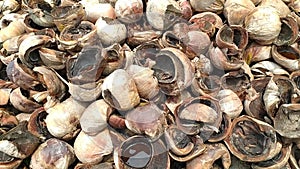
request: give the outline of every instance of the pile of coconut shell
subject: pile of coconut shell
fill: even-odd
[[[235,169],[239,168],[270,169],[300,169],[300,49],[299,45],[300,7],[300,0],[79,0],[0,0],[0,169],[129,169],[133,168],[160,169]]]

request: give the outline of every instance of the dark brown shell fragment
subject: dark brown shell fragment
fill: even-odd
[[[249,116],[243,115],[233,120],[229,135],[225,138],[225,142],[227,146],[231,153],[243,161],[256,162],[265,161],[272,158],[277,154],[281,147],[278,142],[276,132],[274,128],[270,125],[264,122],[251,117]]]
[[[290,138],[299,138],[300,136],[299,130],[300,126],[300,120],[299,122],[300,116],[300,104],[282,104],[277,112],[275,117],[274,118],[274,127],[279,134],[285,137]]]
[[[88,46],[84,48],[83,48],[76,58],[70,58],[67,64],[67,72],[68,78],[72,83],[77,84],[82,84],[92,82],[94,82],[98,80],[101,74],[104,69],[104,64],[105,66],[106,61],[102,54],[102,48],[98,46]]]

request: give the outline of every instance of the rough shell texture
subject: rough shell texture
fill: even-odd
[[[272,7],[266,6],[260,6],[262,7],[257,7],[249,13],[250,14],[246,16],[244,23],[245,27],[247,30],[251,39],[253,39],[262,44],[270,44],[276,39],[280,32],[281,28],[281,24],[280,17],[276,9]]]

